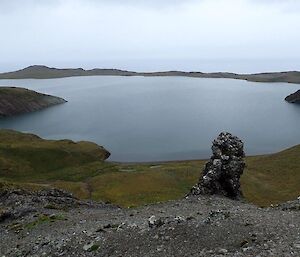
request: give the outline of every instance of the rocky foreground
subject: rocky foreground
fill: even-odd
[[[0,256],[7,256],[123,256],[243,256],[300,256],[300,199],[280,206],[269,208],[259,208],[253,205],[219,196],[191,196],[186,199],[132,209],[123,209],[109,204],[81,201],[62,191],[56,190],[45,190],[34,193],[22,190],[2,190],[0,197],[1,208],[0,221]]]
[[[24,88],[8,87],[0,87],[0,118],[2,117],[11,116],[19,114],[31,112],[43,109],[54,105],[61,104],[67,102],[64,99],[57,97],[49,95],[43,94],[30,90]]]
[[[300,256],[300,199],[277,206],[263,209],[245,202],[242,197],[239,180],[244,168],[244,154],[242,141],[229,133],[222,133],[213,142],[212,150],[213,155],[206,165],[198,184],[194,186],[188,196],[182,200],[172,201],[136,208],[123,209],[107,203],[99,203],[88,201],[80,201],[67,192],[55,189],[45,189],[41,191],[33,192],[21,189],[5,188],[0,189],[0,256],[92,256],[119,257],[176,256],[180,257],[203,256],[254,256],[258,257],[281,256]]]

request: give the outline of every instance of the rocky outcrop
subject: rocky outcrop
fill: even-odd
[[[82,201],[72,195],[72,194],[60,189],[51,188],[47,188],[37,191],[31,191],[23,189],[5,188],[0,183],[0,223],[6,220],[12,220],[20,218],[24,218],[26,216],[40,211],[44,209],[49,209],[64,210],[78,208],[84,206],[84,207],[95,208],[103,207],[112,208],[117,208],[116,206],[103,203],[104,202]]]
[[[198,184],[193,187],[190,193],[191,195],[210,194],[214,194],[223,195],[232,198],[238,198],[242,196],[240,189],[240,177],[243,173],[245,163],[243,159],[245,155],[243,149],[243,142],[237,137],[230,134],[231,133],[223,132],[213,142],[212,150],[213,154],[210,160],[206,164],[201,177]]]
[[[64,99],[57,97],[49,95],[38,93],[34,91],[23,88],[9,87],[0,87],[0,118],[2,117],[11,116],[19,114],[31,112],[43,109],[54,105],[61,104],[67,102]]]
[[[296,92],[291,94],[285,98],[286,101],[290,103],[300,103],[300,90],[296,91]]]

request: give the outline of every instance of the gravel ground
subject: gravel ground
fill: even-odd
[[[79,201],[67,193],[55,190],[47,192],[33,193],[19,190],[0,192],[0,256],[94,256],[121,257],[130,256],[134,257],[163,256],[248,256],[266,257],[273,256],[300,256],[300,199],[279,206],[267,208],[261,208],[242,202],[216,196],[201,196],[131,209],[124,209],[109,204]]]

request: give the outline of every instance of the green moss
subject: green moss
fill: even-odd
[[[98,248],[101,246],[97,244],[94,244],[90,249],[89,251],[92,252],[98,250]]]
[[[37,218],[37,219],[32,222],[26,224],[25,227],[25,228],[30,229],[32,229],[39,225],[46,223],[54,222],[60,220],[65,220],[65,219],[64,215],[60,214],[54,215],[50,215],[40,214]]]

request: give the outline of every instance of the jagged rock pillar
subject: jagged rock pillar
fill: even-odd
[[[223,132],[213,141],[212,150],[213,155],[206,164],[203,171],[202,177],[200,177],[199,181],[191,190],[190,195],[210,194],[214,194],[223,195],[232,198],[237,199],[241,197],[242,193],[240,189],[240,177],[243,173],[245,165],[244,158],[245,156],[243,148],[243,142],[237,137],[227,132]]]

